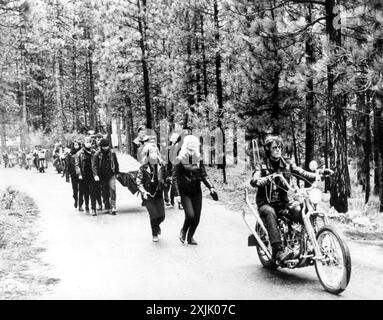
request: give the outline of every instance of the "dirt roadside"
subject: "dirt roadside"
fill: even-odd
[[[8,188],[5,190],[0,190],[0,293],[0,300],[17,299],[21,298],[25,299],[30,296],[38,295],[39,293],[49,291],[53,284],[57,283],[58,279],[51,278],[46,276],[48,265],[41,260],[40,254],[46,250],[43,247],[39,246],[36,241],[39,235],[38,225],[38,221],[40,217],[38,208],[33,200],[27,195],[12,188]]]

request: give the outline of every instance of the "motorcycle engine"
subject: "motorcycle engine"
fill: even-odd
[[[292,250],[294,253],[294,255],[292,259],[295,259],[299,257],[301,246],[303,234],[302,231],[302,225],[298,223],[287,224],[285,221],[281,220],[279,224],[279,228],[281,232],[282,240],[288,248]]]

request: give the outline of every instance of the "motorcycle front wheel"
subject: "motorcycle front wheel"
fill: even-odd
[[[315,264],[316,272],[320,282],[325,289],[327,291],[334,294],[339,294],[345,290],[350,280],[351,272],[351,258],[349,250],[346,243],[332,226],[327,225],[320,229],[317,235],[317,240],[323,259],[316,259]]]
[[[257,249],[257,253],[260,261],[263,266],[268,269],[273,270],[277,269],[278,267],[274,260],[270,260],[262,248],[258,245],[256,247]],[[269,251],[272,252],[272,248],[270,242],[266,240],[266,236],[264,232],[258,223],[257,223],[255,228],[255,232],[258,234]]]

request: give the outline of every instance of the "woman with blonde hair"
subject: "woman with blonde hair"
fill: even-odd
[[[164,162],[161,158],[160,153],[155,143],[149,143],[144,146],[142,153],[143,157],[141,166],[139,169],[136,180],[139,189],[143,198],[149,214],[152,232],[153,242],[159,242],[158,236],[161,234],[160,224],[165,220],[165,212],[163,194],[163,190],[166,186],[166,167]]]
[[[187,237],[187,243],[191,245],[196,245],[198,244],[193,237],[200,220],[202,205],[202,201],[201,180],[209,190],[212,196],[216,197],[216,192],[209,180],[199,151],[200,145],[199,138],[189,135],[184,137],[182,146],[174,167],[172,178],[175,191],[176,201],[181,201],[185,214],[185,220],[179,236],[180,241],[184,243]]]

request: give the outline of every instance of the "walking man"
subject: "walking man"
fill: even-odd
[[[94,156],[92,165],[93,173],[95,181],[100,181],[101,186],[101,190],[103,198],[105,209],[109,211],[112,215],[116,215],[116,176],[119,172],[119,166],[116,154],[112,151],[108,140],[103,138],[100,142],[100,150],[97,151]]]

